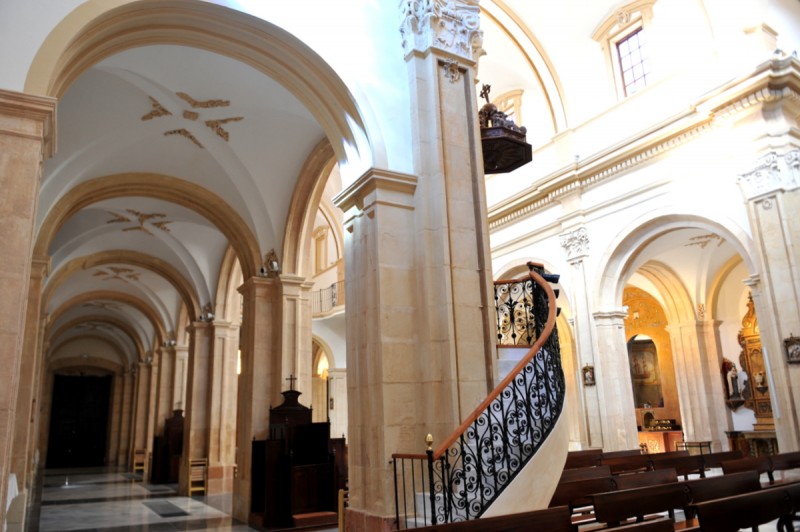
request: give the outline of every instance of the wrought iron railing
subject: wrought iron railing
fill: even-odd
[[[393,454],[397,529],[402,529],[474,519],[480,516],[518,474],[548,437],[563,409],[565,388],[555,321],[557,314],[556,295],[548,283],[557,282],[558,276],[546,274],[540,265],[529,263],[530,274],[521,280],[495,282],[499,343],[532,346],[527,354],[449,438],[434,451],[430,442],[426,454]]]
[[[332,284],[328,287],[311,293],[312,314],[320,314],[328,312],[336,307],[344,304],[345,294],[345,290],[344,281],[339,281]]]

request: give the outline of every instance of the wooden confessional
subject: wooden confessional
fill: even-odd
[[[345,489],[347,481],[347,458],[344,438],[330,438],[330,426],[329,422],[313,423],[311,409],[300,404],[298,398],[301,392],[292,389],[282,392],[284,400],[280,406],[270,409],[269,439],[252,442],[252,472],[251,525],[265,527],[292,527],[324,525],[335,525],[337,521],[337,496],[339,489]]]
[[[152,468],[150,474],[150,482],[155,483],[177,483],[179,478],[180,462],[182,456],[184,425],[183,410],[174,410],[172,417],[166,420],[163,436],[155,436],[153,441]]]

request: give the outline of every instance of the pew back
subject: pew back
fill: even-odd
[[[610,526],[616,526],[632,517],[640,521],[648,514],[667,512],[672,513],[676,509],[682,509],[688,505],[688,499],[686,491],[680,483],[674,483],[596,494],[591,497],[593,502],[596,521],[607,523]]]
[[[607,466],[599,466],[570,469],[565,469],[562,473],[559,483],[565,482],[569,482],[594,478],[607,477],[611,476],[610,468]]]
[[[743,528],[754,527],[778,519],[791,523],[793,506],[790,492],[784,487],[777,488],[768,488],[744,494],[711,500],[694,505],[698,516],[701,527],[704,532],[726,532]]]
[[[578,528],[571,524],[569,507],[563,506],[548,509],[494,517],[483,518],[461,522],[428,526],[414,529],[419,532],[527,532],[539,530],[557,532],[576,532]]]
[[[678,482],[677,474],[675,468],[666,468],[658,470],[616,475],[612,476],[616,490],[622,490]]]

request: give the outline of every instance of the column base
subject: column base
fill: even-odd
[[[379,516],[370,514],[363,510],[353,509],[349,508],[345,510],[344,528],[346,532],[389,532],[395,529],[395,516]]]

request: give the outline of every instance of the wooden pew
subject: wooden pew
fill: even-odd
[[[704,462],[701,455],[687,455],[685,456],[675,456],[652,460],[652,469],[657,470],[667,468],[675,469],[678,476],[683,476],[684,480],[688,480],[688,475],[693,474],[699,474],[701,478],[705,478],[705,469]]]
[[[626,532],[630,531],[635,532],[674,532],[674,520],[667,518],[651,520],[633,524],[620,526],[613,529],[614,532]]]
[[[651,469],[651,462],[648,455],[639,454],[637,455],[617,456],[607,457],[604,454],[601,460],[601,465],[606,465],[610,467],[612,474],[625,473],[623,472],[645,471]]]
[[[726,451],[722,452],[718,452],[705,455],[700,455],[703,459],[705,469],[717,468],[721,468],[722,461],[733,460],[744,458],[744,454],[740,451]]]
[[[760,475],[755,469],[742,472],[687,481],[682,483],[687,491],[690,504],[685,510],[687,518],[695,517],[693,505],[712,500],[761,490]]]
[[[565,469],[562,473],[559,483],[564,482],[569,482],[594,478],[607,477],[611,476],[610,468],[607,466],[595,466],[593,467],[588,467],[572,469]]]
[[[631,449],[627,450],[602,452],[602,458],[606,458],[608,459],[613,458],[633,456],[637,456],[642,454],[641,449]]]
[[[616,491],[663,484],[674,483],[678,481],[677,471],[673,468],[666,468],[658,470],[639,472],[612,476]]]
[[[591,467],[598,465],[602,453],[602,449],[585,449],[587,450],[569,451],[567,457],[565,464],[564,469],[571,469]]]
[[[694,505],[703,532],[725,532],[751,527],[756,531],[758,526],[779,519],[779,525],[786,524],[789,530],[793,530],[792,523],[792,515],[796,506],[800,501],[800,483],[778,487],[766,488],[748,493],[712,500]]]
[[[774,477],[775,472],[781,472],[794,469],[800,469],[800,452],[789,452],[769,456],[770,465],[770,469],[772,472]]]
[[[674,517],[674,509],[684,509],[689,503],[688,494],[681,483],[673,483],[653,486],[595,494],[591,496],[596,520],[607,524],[609,528],[616,527],[631,519],[641,522],[648,515],[669,512],[670,517]],[[684,529],[693,527],[695,523],[687,523],[692,526],[680,525]]]
[[[551,532],[577,532],[577,527],[570,522],[570,511],[568,507],[563,506],[541,510],[494,517],[483,518],[461,522],[438,525],[434,525],[413,529],[422,532],[527,532],[539,530]]]
[[[767,456],[761,456],[757,457],[747,457],[736,460],[723,461],[721,465],[724,474],[728,474],[733,473],[751,470],[758,471],[759,474],[767,474],[770,483],[774,483],[774,477],[772,472],[770,460]]]
[[[550,502],[549,507],[567,506],[570,511],[570,515],[574,514],[572,518],[573,522],[580,523],[590,522],[594,519],[591,506],[591,495],[597,493],[615,490],[614,482],[611,477],[602,477],[562,483],[558,484]]]

